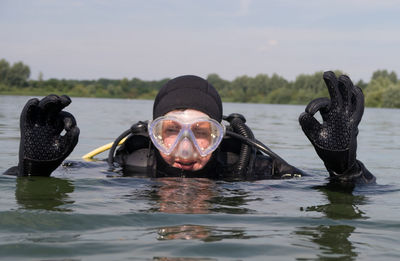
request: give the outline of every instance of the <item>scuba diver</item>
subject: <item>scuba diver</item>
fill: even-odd
[[[255,138],[251,130],[245,123],[245,118],[239,114],[223,115],[222,101],[216,89],[204,79],[190,74],[169,80],[160,90],[155,99],[153,109],[153,119],[149,121],[139,121],[117,138],[109,152],[108,163],[112,169],[122,170],[123,175],[129,176],[162,177],[191,177],[228,180],[244,180],[277,179],[299,177],[307,174],[288,163]],[[299,118],[300,125],[322,160],[329,174],[330,181],[342,184],[358,184],[375,183],[375,178],[356,157],[358,126],[364,112],[364,97],[361,89],[353,84],[349,77],[343,75],[337,78],[333,72],[325,72],[323,76],[331,98],[319,98],[311,101]],[[49,176],[64,160],[72,151],[78,142],[79,131],[74,116],[62,110],[72,102],[68,96],[49,95],[41,100],[35,99],[29,100],[22,111],[20,121],[21,134],[18,166],[10,168],[5,174],[21,176]],[[322,124],[313,116],[319,111],[323,120]],[[124,138],[124,143],[118,146]]]

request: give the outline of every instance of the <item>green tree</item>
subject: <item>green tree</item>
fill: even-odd
[[[269,93],[266,100],[268,103],[279,104],[288,104],[292,103],[293,99],[293,90],[284,87],[284,88],[275,89]]]
[[[214,86],[219,93],[220,93],[221,97],[224,96],[226,95],[224,94],[228,91],[230,84],[230,82],[221,78],[218,74],[209,74],[207,77],[207,81]]]
[[[398,107],[398,103],[395,99],[399,97],[398,91],[399,93],[399,81],[397,75],[394,71],[390,72],[386,70],[378,70],[373,73],[370,83],[365,89],[365,97],[366,106],[375,107]]]
[[[232,91],[231,98],[236,102],[249,102],[251,99],[253,91],[253,86],[251,82],[252,79],[249,77],[244,75],[236,78],[234,80],[231,84]]]
[[[7,79],[8,84],[12,86],[22,87],[27,85],[27,82],[30,75],[30,68],[26,65],[25,65],[21,62],[16,62],[18,63],[14,63],[12,67],[10,68]]]
[[[0,62],[0,83],[7,83],[9,71],[10,71],[10,66],[8,62],[5,59],[1,59]]]
[[[354,84],[359,87],[363,90],[365,90],[367,88],[368,84],[369,83],[364,82],[362,79],[360,80],[356,83]]]
[[[309,75],[301,74],[297,76],[295,81],[293,84],[293,88],[296,90],[304,89],[310,91],[314,93],[317,93],[321,91],[326,89],[326,87],[323,80],[323,72],[321,71],[313,74],[314,75]]]
[[[389,79],[392,83],[397,83],[398,81],[397,74],[393,71],[389,73],[387,70],[378,70],[374,72],[373,71],[372,79],[370,80],[374,80],[380,78],[385,78]]]
[[[400,108],[400,85],[398,84],[396,85],[392,85],[388,88],[386,90],[383,94],[382,97],[382,107],[391,108]]]
[[[39,72],[38,79],[39,82],[43,82],[43,73],[41,72]]]
[[[373,107],[383,107],[383,98],[384,94],[387,90],[393,83],[389,78],[385,77],[379,77],[372,80],[371,81],[365,91],[365,102],[366,106]]]

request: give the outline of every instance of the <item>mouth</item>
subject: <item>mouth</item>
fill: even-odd
[[[194,161],[190,162],[186,162],[176,161],[174,165],[175,165],[175,167],[185,170],[193,170],[194,166],[194,165],[196,162]]]

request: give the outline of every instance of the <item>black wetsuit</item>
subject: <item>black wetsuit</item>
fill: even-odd
[[[207,178],[219,180],[249,180],[278,179],[297,178],[308,175],[305,172],[291,165],[279,157],[276,158],[265,155],[253,147],[248,146],[249,151],[247,159],[242,157],[243,146],[247,146],[239,140],[226,135],[217,150],[214,151],[212,156],[208,163],[201,169],[196,171],[187,171],[173,167],[166,163],[152,143],[145,128],[144,129],[138,128],[140,130],[129,136],[123,145],[119,147],[114,158],[114,162],[118,163],[122,168],[123,175],[128,176],[153,177],[189,177]],[[375,181],[375,177],[368,171],[360,161],[356,161],[355,166],[347,173],[338,176],[334,173],[329,172],[331,179],[336,182],[353,184],[362,183],[370,183]],[[3,174],[19,176],[19,172],[18,167],[12,167]],[[143,121],[132,126],[144,126]],[[38,171],[35,175],[41,175],[42,171]],[[47,173],[45,164],[43,168],[44,172]]]
[[[250,180],[273,179],[291,178],[300,177],[307,175],[305,172],[289,164],[281,159],[274,159],[253,149],[245,166],[240,166],[240,155],[242,143],[237,139],[225,136],[219,147],[213,154],[209,162],[201,170],[195,171],[187,171],[173,167],[166,163],[157,150],[152,144],[146,132],[144,132],[129,137],[116,153],[115,160],[122,168],[124,175],[129,176],[164,177],[200,177],[213,179],[232,180]],[[331,177],[339,182],[362,183],[368,183],[375,180],[374,176],[367,170],[361,162],[357,161],[357,166],[354,172],[348,174],[344,177]]]

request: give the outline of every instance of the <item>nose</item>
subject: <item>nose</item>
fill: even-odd
[[[193,145],[190,140],[186,137],[180,142],[177,152],[177,156],[178,156],[184,159],[188,159],[196,156],[195,153],[195,151]]]

